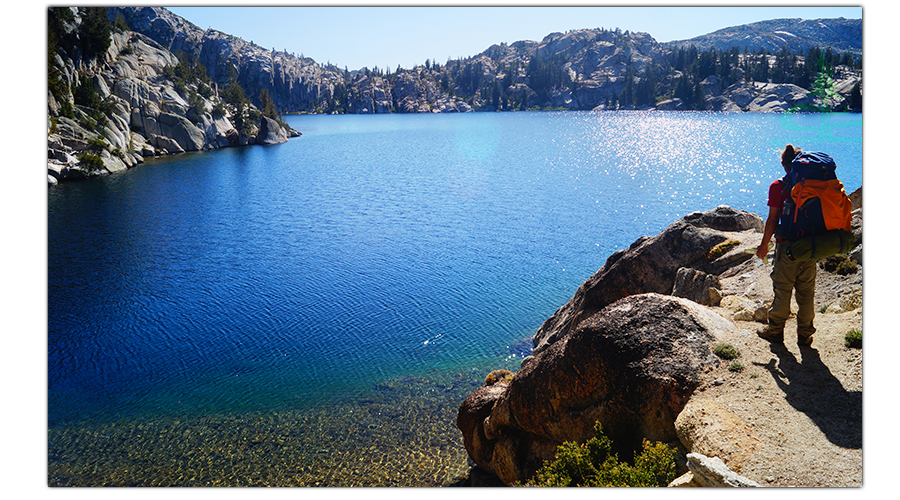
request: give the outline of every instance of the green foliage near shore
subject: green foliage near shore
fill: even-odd
[[[513,377],[513,373],[507,370],[503,369],[499,369],[491,372],[486,376],[484,384],[489,386],[500,382],[507,383],[511,381]]]
[[[612,452],[612,442],[603,433],[601,425],[598,421],[595,425],[595,436],[580,445],[573,442],[566,442],[558,447],[555,458],[541,467],[527,486],[552,487],[664,487],[675,479],[675,465],[674,452],[668,445],[661,443],[652,444],[645,439],[642,452],[635,457],[633,465],[619,461],[617,455]]]
[[[100,155],[85,150],[78,153],[77,157],[79,161],[79,166],[85,171],[90,173],[99,171],[104,168],[104,164]]]
[[[844,343],[845,347],[852,348],[862,348],[862,330],[853,330],[845,334],[845,338]]]

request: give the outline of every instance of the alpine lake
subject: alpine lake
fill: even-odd
[[[862,117],[858,114],[744,114],[622,111],[618,112],[534,112],[413,115],[288,115],[285,120],[304,135],[281,145],[223,149],[152,159],[122,174],[53,186],[48,191],[48,486],[447,486],[461,483],[471,467],[455,422],[460,403],[494,369],[516,370],[531,348],[530,336],[614,253],[644,235],[653,236],[684,215],[725,205],[765,216],[768,185],[783,174],[778,155],[786,143],[832,155],[848,194],[862,185]]]

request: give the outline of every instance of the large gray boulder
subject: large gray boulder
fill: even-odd
[[[600,421],[606,435],[612,439],[620,457],[631,457],[645,439],[664,442],[677,441],[675,420],[698,385],[703,368],[719,362],[710,349],[714,339],[735,327],[732,323],[708,308],[686,299],[651,293],[627,297],[590,316],[575,329],[524,364],[507,385],[501,383],[476,389],[461,405],[457,421],[470,457],[480,467],[496,475],[508,485],[527,480],[545,460],[552,458],[557,445],[565,441],[582,442],[592,436],[595,422]]]
[[[674,287],[670,295],[686,298],[703,305],[718,306],[721,299],[720,292],[713,292],[721,289],[720,281],[718,277],[695,269],[687,268],[682,268],[677,271]]]
[[[280,144],[288,141],[288,137],[287,131],[273,119],[266,117],[262,117],[259,131],[257,137],[257,144],[264,145]]]
[[[809,92],[801,87],[791,84],[766,84],[757,89],[754,87],[757,92],[757,96],[747,106],[747,110],[751,112],[783,112],[795,107],[810,106],[814,104],[813,99],[809,97]]]
[[[759,215],[721,205],[713,210],[692,213],[675,222],[657,236],[639,238],[627,249],[621,250],[610,256],[604,266],[580,286],[571,300],[545,321],[533,338],[536,354],[579,326],[581,322],[615,301],[630,295],[650,292],[668,294],[672,292],[679,269],[689,268],[711,274],[718,274],[742,259],[750,259],[750,255],[740,253],[728,255],[726,259],[709,260],[709,250],[728,239],[740,240],[754,237],[752,233],[761,233],[765,223]]]
[[[198,151],[203,149],[206,143],[204,132],[185,117],[177,114],[163,112],[158,115],[157,119],[161,136],[168,137],[178,144],[185,151]]]

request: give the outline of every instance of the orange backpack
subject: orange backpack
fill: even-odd
[[[831,157],[823,153],[805,152],[797,156],[791,164],[791,171],[784,177],[785,189],[791,192],[786,198],[779,225],[779,234],[782,239],[797,240],[834,230],[851,231],[851,203],[841,182],[837,178],[835,172],[836,166]]]

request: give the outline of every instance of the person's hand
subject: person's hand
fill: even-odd
[[[767,242],[764,242],[759,245],[756,252],[756,256],[760,258],[761,259],[766,259],[769,251],[769,246]]]

